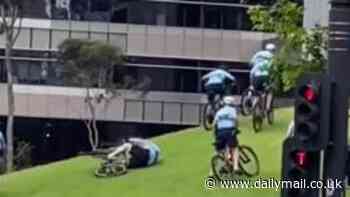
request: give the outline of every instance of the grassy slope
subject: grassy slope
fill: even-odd
[[[16,173],[9,175],[0,177],[0,197],[100,197],[119,196],[123,197],[146,196],[158,197],[167,196],[189,196],[194,197],[199,196],[203,197],[210,196],[220,197],[225,195],[245,197],[256,196],[265,197],[279,196],[279,192],[272,189],[228,190],[220,190],[210,191],[205,189],[203,182],[209,171],[209,161],[213,153],[212,140],[211,133],[203,131],[197,128],[156,138],[155,141],[160,145],[164,155],[164,160],[161,165],[141,170],[131,171],[128,175],[120,177],[107,179],[96,179],[93,175],[94,169],[99,165],[99,161],[89,157],[81,157]],[[273,127],[265,125],[264,130],[260,133],[254,134],[250,125],[251,120],[245,118],[241,120],[241,127],[242,133],[239,138],[241,143],[252,146],[257,153],[261,163],[261,173],[259,177],[264,178],[279,178],[280,170],[281,143],[285,135],[285,132],[292,114],[290,109],[282,109],[275,114],[276,122]]]

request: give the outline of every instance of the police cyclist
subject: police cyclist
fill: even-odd
[[[250,62],[250,64],[252,68],[250,72],[250,84],[251,84],[250,88],[254,88],[256,90],[261,91],[265,90],[269,80],[269,72],[272,62],[276,47],[273,43],[269,43],[265,46],[265,50],[260,51],[256,53],[253,57]]]
[[[238,171],[238,141],[237,137],[238,131],[238,118],[236,109],[234,106],[234,98],[229,96],[225,96],[223,100],[224,106],[216,113],[214,121],[215,131],[214,133],[215,137],[215,146],[216,152],[221,153],[225,153],[225,157],[229,162],[233,163],[234,171]]]
[[[214,70],[203,76],[201,80],[205,82],[205,89],[208,96],[208,100],[211,105],[213,106],[214,104],[214,100],[216,95],[219,95],[221,99],[224,96],[228,86],[228,84],[232,84],[236,81],[235,77],[230,74],[227,70],[227,66],[223,65],[219,68]]]

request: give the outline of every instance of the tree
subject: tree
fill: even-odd
[[[7,172],[12,171],[13,167],[14,152],[13,143],[14,114],[15,110],[15,101],[13,89],[13,85],[14,81],[11,57],[14,45],[20,33],[21,28],[22,24],[22,11],[21,7],[22,1],[20,0],[0,0],[1,23],[1,33],[3,33],[5,37],[5,61],[7,73],[7,85],[8,107],[7,126],[6,131],[7,147],[6,162],[6,166]]]
[[[326,55],[327,45],[326,28],[320,27],[316,27],[310,30],[307,30],[302,27],[304,7],[290,0],[277,0],[274,5],[270,7],[256,6],[252,7],[248,12],[253,23],[254,29],[267,32],[273,32],[277,34],[280,47],[274,58],[271,72],[271,76],[278,93],[285,92],[290,90],[295,87],[295,84],[298,78],[305,72],[317,72],[326,69],[327,62]]]
[[[114,66],[122,64],[123,60],[122,50],[109,44],[97,41],[92,41],[76,39],[67,39],[60,44],[58,48],[59,50],[59,59],[64,65],[64,69],[63,71],[65,84],[68,85],[84,87],[86,90],[86,94],[84,99],[87,109],[90,114],[89,118],[84,121],[89,134],[89,140],[93,151],[97,150],[99,142],[99,135],[96,118],[96,107],[104,101],[106,103],[116,95],[115,89],[117,87],[113,80],[114,74]],[[104,93],[94,91],[94,87],[104,91]]]

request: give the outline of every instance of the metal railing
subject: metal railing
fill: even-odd
[[[55,28],[49,28],[27,27],[22,27],[21,32],[17,41],[14,47],[15,49],[24,50],[48,51],[57,51],[57,45],[62,41],[69,38],[79,38],[91,40],[100,40],[109,43],[113,45],[117,45],[119,47],[125,52],[127,51],[127,33],[118,33],[106,31],[107,32],[101,32],[90,30],[59,29]],[[0,43],[0,47],[4,47],[4,36],[0,37],[1,41]],[[58,33],[62,37],[58,38],[53,36],[54,33]],[[100,39],[94,38],[94,34],[96,36],[100,36]],[[118,45],[117,43],[111,41],[117,41]]]
[[[199,102],[178,101],[154,100],[138,99],[125,99],[124,102],[123,121],[131,121],[149,123],[166,124],[187,125],[199,126],[201,123],[202,106],[205,104]],[[141,105],[140,109],[136,112],[134,111],[130,113],[138,113],[139,117],[131,117],[127,115],[131,112],[128,110],[135,110],[135,108],[129,109],[128,104],[137,104]],[[152,104],[160,106],[160,110],[155,110],[150,112],[151,114],[147,113],[147,107],[150,107]],[[166,109],[175,104],[176,107],[172,110]],[[185,120],[185,113],[187,117],[192,117],[192,120]],[[146,116],[155,116],[159,118],[153,119]],[[194,108],[197,110],[190,110]]]

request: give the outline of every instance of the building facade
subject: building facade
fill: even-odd
[[[214,67],[224,63],[230,65],[233,73],[239,78],[242,87],[247,86],[247,63],[253,54],[262,47],[264,43],[274,38],[274,35],[252,31],[251,23],[247,14],[248,4],[231,3],[208,1],[118,1],[114,3],[109,0],[58,0],[54,1],[46,0],[35,0],[35,3],[27,2],[24,17],[23,28],[15,47],[15,72],[17,83],[32,84],[63,85],[62,76],[62,65],[58,64],[55,58],[55,52],[58,44],[67,38],[78,38],[105,41],[122,48],[128,57],[127,64],[118,68],[120,76],[116,77],[119,83],[131,78],[133,82],[143,84],[148,90],[197,93],[202,92],[200,77]],[[6,76],[3,64],[0,68],[0,80],[4,81]],[[0,46],[5,44],[2,39]]]
[[[123,49],[128,61],[123,65],[116,65],[115,81],[133,90],[121,90],[120,96],[111,103],[108,108],[98,107],[98,121],[113,123],[115,126],[103,126],[107,132],[102,135],[108,136],[117,130],[131,131],[141,129],[145,132],[154,128],[161,130],[168,128],[199,125],[201,121],[201,105],[207,101],[202,88],[201,77],[222,63],[230,66],[230,70],[237,78],[242,90],[248,85],[249,61],[255,52],[262,49],[265,43],[274,40],[275,35],[252,30],[252,25],[247,14],[248,9],[252,4],[261,3],[269,6],[273,1],[264,0],[246,1],[239,0],[203,1],[170,0],[32,0],[25,3],[22,29],[14,48],[13,59],[15,80],[16,116],[23,118],[67,120],[71,121],[85,119],[87,115],[84,106],[84,90],[78,87],[65,87],[63,80],[63,65],[57,61],[57,46],[66,38],[75,38],[104,41]],[[4,37],[0,34],[0,83],[6,82],[6,72],[4,62]],[[0,84],[0,116],[6,117],[7,105],[5,84]],[[61,126],[67,131],[71,126]],[[123,124],[122,129],[114,123]],[[21,133],[27,133],[21,128]]]

